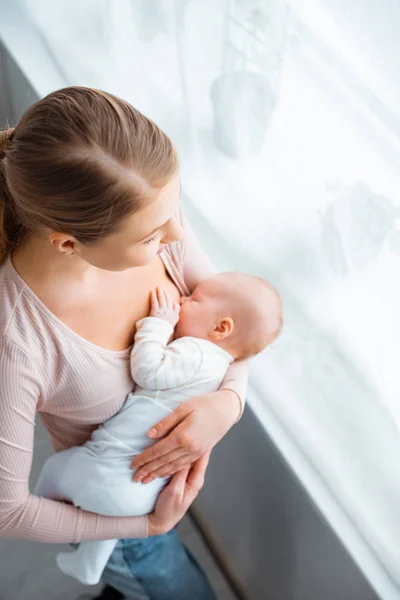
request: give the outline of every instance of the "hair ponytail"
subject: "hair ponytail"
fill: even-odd
[[[6,162],[7,152],[10,148],[14,131],[13,127],[6,130],[0,131],[0,265],[12,249],[17,244],[22,227],[18,221],[12,196],[7,182],[6,169]]]

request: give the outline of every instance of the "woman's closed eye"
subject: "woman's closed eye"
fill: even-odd
[[[158,240],[162,238],[163,234],[163,230],[159,230],[154,236],[142,243],[146,244],[150,244],[153,243]]]

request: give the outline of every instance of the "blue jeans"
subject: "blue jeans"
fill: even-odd
[[[216,596],[212,590],[203,571],[189,551],[185,548],[177,532],[174,528],[170,533],[145,539],[126,539],[120,540],[109,561],[102,577],[102,582],[107,583],[130,599],[145,600],[216,600]]]

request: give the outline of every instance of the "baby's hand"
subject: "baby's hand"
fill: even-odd
[[[176,302],[174,302],[168,293],[163,289],[157,288],[151,292],[151,307],[150,316],[162,319],[170,323],[174,328],[179,319],[180,305]]]

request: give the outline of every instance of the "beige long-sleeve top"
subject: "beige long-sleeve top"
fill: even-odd
[[[72,542],[127,537],[145,537],[147,533],[147,517],[118,518],[102,516],[86,512],[71,505],[33,496],[29,490],[29,476],[32,459],[35,417],[38,412],[50,434],[54,448],[60,450],[84,443],[98,425],[118,412],[133,387],[129,364],[130,350],[118,351],[104,349],[80,337],[52,314],[19,276],[9,258],[0,266],[0,536],[40,540],[46,542]],[[184,224],[185,233],[183,241],[169,245],[161,256],[170,275],[182,295],[188,295],[199,281],[214,273],[212,265],[188,226]],[[230,366],[221,388],[236,390],[243,403],[246,389],[247,365],[236,361]]]

